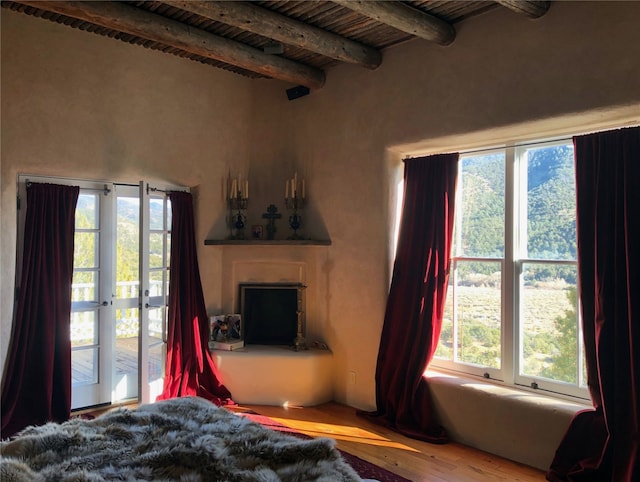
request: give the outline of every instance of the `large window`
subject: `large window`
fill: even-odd
[[[588,398],[578,315],[576,252],[575,187],[572,143],[548,142],[460,156],[460,163],[451,269],[444,319],[438,348],[432,366],[450,369],[518,385],[569,395]]]

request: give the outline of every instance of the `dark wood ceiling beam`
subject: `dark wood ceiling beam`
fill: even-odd
[[[518,13],[526,15],[531,18],[538,18],[544,16],[549,9],[550,5],[550,1],[530,0],[494,0],[498,3],[509,9]]]
[[[147,39],[198,55],[233,65],[274,78],[316,89],[324,86],[325,76],[323,71],[283,58],[267,54],[255,48],[188,26],[176,21],[117,2],[67,1],[57,1],[19,1],[18,3],[53,12]]]
[[[456,33],[452,25],[436,17],[420,11],[400,2],[390,1],[344,0],[331,0],[335,3],[404,32],[443,45],[448,45],[455,39]]]
[[[381,64],[382,56],[378,50],[347,39],[319,28],[251,4],[247,2],[227,1],[216,1],[212,2],[198,1],[162,1],[164,3],[209,19],[220,22],[252,32],[261,36],[321,54],[341,61],[356,64],[371,69],[375,69]]]

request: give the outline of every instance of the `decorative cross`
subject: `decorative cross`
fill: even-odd
[[[275,222],[276,219],[280,219],[282,217],[281,213],[277,213],[278,209],[273,203],[267,207],[267,212],[262,214],[262,218],[268,219],[268,223],[266,228],[267,232],[267,240],[273,240],[276,231]]]

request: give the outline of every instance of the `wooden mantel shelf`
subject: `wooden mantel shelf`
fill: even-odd
[[[328,246],[332,244],[330,240],[313,240],[309,239],[295,240],[258,240],[250,239],[244,240],[222,239],[206,239],[204,242],[205,245],[225,245],[248,246],[271,246],[288,245],[293,246],[297,245],[318,246]]]

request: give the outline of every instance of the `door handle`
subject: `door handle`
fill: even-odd
[[[162,308],[165,305],[150,305],[149,303],[145,303],[145,308],[150,309]]]

